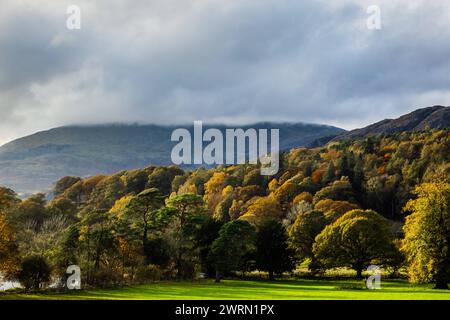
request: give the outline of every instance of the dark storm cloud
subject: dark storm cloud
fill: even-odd
[[[237,1],[189,0],[185,1],[163,0],[125,2],[117,0],[81,1],[22,1],[20,5],[11,0],[0,2],[0,112],[0,141],[40,129],[72,123],[131,122],[181,123],[198,119],[211,122],[298,121],[327,123],[351,128],[410,111],[417,107],[438,104],[450,104],[450,52],[449,3],[443,0],[430,3],[422,1],[378,1],[382,14],[382,30],[368,30],[366,26],[366,8],[373,2],[350,0],[331,1],[261,0]],[[68,4],[78,4],[82,11],[82,30],[70,31],[65,28],[66,8]]]

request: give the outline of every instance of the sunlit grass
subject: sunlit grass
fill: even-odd
[[[270,282],[264,281],[224,280],[219,285],[210,280],[198,282],[165,282],[112,289],[106,289],[73,291],[65,293],[50,293],[28,294],[11,292],[0,294],[0,299],[81,299],[86,300],[96,299],[121,300],[125,299],[138,300],[146,299],[155,300],[170,300],[187,299],[198,300],[207,299],[211,300],[229,299],[234,300],[244,299],[311,300],[347,299],[356,300],[402,300],[406,299],[423,300],[432,300],[450,299],[450,291],[432,289],[432,285],[412,285],[402,280],[382,281],[382,288],[378,290],[368,290],[364,288],[364,282],[355,280],[291,280]]]

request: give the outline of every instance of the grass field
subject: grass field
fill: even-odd
[[[87,300],[96,299],[121,300],[125,299],[138,300],[146,299],[153,300],[175,300],[179,299],[196,300],[206,299],[210,300],[223,299],[237,300],[242,299],[308,300],[319,299],[385,300],[402,300],[406,299],[423,300],[450,300],[450,291],[433,290],[431,285],[411,285],[404,281],[383,281],[381,290],[365,290],[363,281],[349,280],[332,281],[328,280],[298,280],[270,282],[265,281],[226,280],[218,284],[208,280],[200,282],[166,282],[115,289],[76,291],[65,293],[25,294],[9,292],[0,294],[0,300],[5,299],[80,299]]]

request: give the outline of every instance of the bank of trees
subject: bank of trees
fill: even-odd
[[[49,201],[41,193],[22,200],[11,190],[0,187],[0,272],[17,280],[25,268],[29,274],[43,274],[38,283],[27,284],[31,288],[43,287],[49,281],[46,276],[46,264],[53,280],[58,278],[64,286],[66,268],[70,265],[80,265],[84,284],[95,286],[113,285],[162,279],[192,279],[202,273],[216,279],[257,270],[265,272],[271,280],[293,270],[301,263],[306,263],[311,273],[321,275],[328,269],[342,267],[354,269],[358,278],[369,264],[377,264],[396,273],[405,264],[410,279],[415,282],[435,282],[438,288],[446,287],[449,277],[448,184],[450,180],[450,138],[448,130],[403,133],[348,142],[333,142],[322,148],[313,149],[299,148],[283,154],[280,172],[272,177],[261,176],[257,165],[220,166],[208,170],[202,168],[185,172],[175,167],[152,167],[121,172],[108,176],[101,175],[88,178],[66,177],[56,183],[53,198]],[[406,216],[406,224],[400,228]]]

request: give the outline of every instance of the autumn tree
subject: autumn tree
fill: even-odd
[[[17,248],[11,227],[7,222],[6,218],[4,214],[0,212],[0,273],[4,273],[7,277],[12,276],[18,272],[19,268],[19,261]]]
[[[361,279],[363,270],[372,264],[387,264],[396,248],[393,242],[394,238],[391,227],[388,220],[371,210],[352,210],[341,217],[333,223],[329,225],[316,237],[313,249],[313,253],[322,266],[329,268],[340,267],[350,267],[357,272],[357,277]]]
[[[13,207],[20,203],[20,200],[17,195],[14,191],[8,188],[2,187],[0,187],[0,212],[4,213],[9,210]]]
[[[314,199],[314,203],[324,199],[341,200],[353,202],[355,201],[355,195],[351,185],[347,177],[343,177],[339,180],[335,181],[328,186],[323,188],[315,194]]]
[[[285,211],[287,210],[295,196],[298,194],[298,185],[290,181],[287,181],[284,183],[269,195],[274,198],[276,202],[280,204],[282,210]]]
[[[204,200],[206,203],[211,214],[213,215],[217,206],[222,200],[224,196],[223,195],[222,190],[227,186],[229,177],[228,173],[222,172],[215,172],[211,178],[205,184],[205,191]]]
[[[402,243],[402,249],[406,256],[408,265],[408,271],[409,277],[412,282],[424,282],[435,281],[435,289],[448,289],[448,284],[450,281],[450,184],[438,182],[436,183],[426,183],[416,187],[415,192],[417,198],[408,202],[405,209],[413,213],[406,218],[404,229],[405,237]]]
[[[325,217],[330,224],[347,212],[356,209],[361,208],[357,204],[351,203],[347,201],[343,201],[327,199],[323,199],[325,200],[321,200],[315,204],[314,208],[323,212]]]
[[[293,201],[293,205],[295,205],[302,201],[309,202],[307,203],[312,203],[313,201],[313,197],[311,193],[307,192],[303,192],[301,193],[295,197]]]
[[[256,199],[249,207],[245,213],[241,218],[245,220],[254,224],[258,224],[263,222],[268,219],[278,219],[282,217],[283,213],[282,209],[279,203],[271,196],[261,197]]]
[[[282,221],[283,226],[285,227],[288,232],[296,220],[298,216],[312,210],[313,208],[312,204],[310,202],[304,201],[303,200],[293,205],[289,211],[286,214],[283,220]]]
[[[12,277],[17,273],[20,268],[20,263],[16,241],[13,229],[7,218],[5,213],[10,211],[15,206],[20,203],[16,193],[11,189],[0,187],[0,273],[2,273],[8,277]]]
[[[221,200],[216,207],[213,216],[213,218],[220,221],[227,222],[230,220],[230,216],[229,212],[232,205],[233,204],[234,196],[233,188],[230,186],[226,186],[222,191],[222,198]]]

